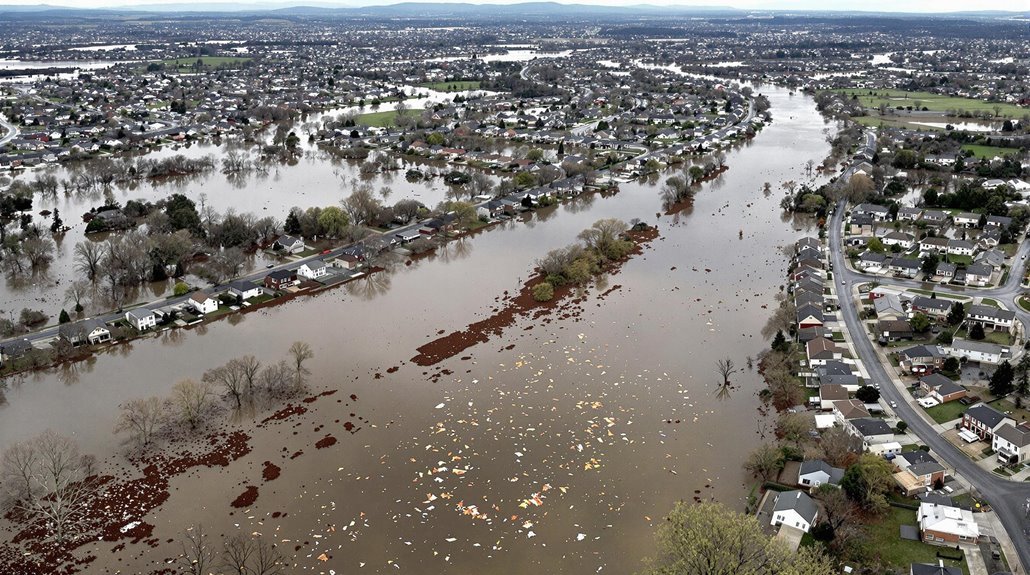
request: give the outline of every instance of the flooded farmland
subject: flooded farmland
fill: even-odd
[[[805,161],[826,156],[825,125],[810,99],[767,87],[775,121],[750,142],[727,154],[728,171],[702,187],[691,210],[659,218],[661,181],[624,184],[616,195],[585,197],[449,244],[434,255],[326,292],[185,331],[137,340],[83,362],[12,380],[0,413],[0,449],[50,428],[73,437],[106,465],[124,461],[123,447],[112,432],[119,402],[168,393],[174,383],[248,353],[268,363],[280,360],[293,340],[309,341],[315,356],[309,363],[312,391],[337,390],[274,424],[256,426],[269,412],[234,424],[250,435],[250,451],[226,467],[199,467],[170,480],[170,499],[144,518],[153,527],[153,546],[97,542],[79,550],[96,556],[89,573],[153,573],[178,554],[181,531],[201,523],[210,534],[257,533],[277,543],[296,573],[521,573],[536,570],[559,573],[631,573],[652,550],[653,529],[677,499],[715,498],[740,509],[749,491],[741,463],[772,425],[759,411],[759,376],[746,368],[732,376],[734,387],[727,396],[717,395],[716,359],[727,357],[742,367],[768,344],[758,335],[782,282],[785,260],[778,248],[811,231],[781,219],[779,192],[763,195],[762,184],[801,178]],[[535,258],[574,241],[578,232],[606,216],[657,224],[661,235],[621,268],[561,311],[536,319],[526,318],[460,355],[427,368],[410,362],[420,345],[486,317],[529,278]],[[219,175],[187,184],[189,194],[206,193],[220,208],[245,202],[251,209],[330,204],[341,196],[333,167],[307,166],[234,189]],[[245,492],[257,497],[240,509],[230,504]],[[282,471],[270,481],[266,461]]]

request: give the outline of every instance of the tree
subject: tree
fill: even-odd
[[[776,436],[800,449],[802,445],[810,439],[810,433],[815,429],[813,417],[806,413],[784,413],[777,419]]]
[[[784,351],[789,346],[783,333],[782,329],[778,329],[772,343],[771,349],[775,351]]]
[[[181,422],[189,425],[191,430],[196,430],[213,406],[214,395],[210,385],[206,382],[197,382],[191,379],[184,379],[175,384],[172,390],[172,403]]]
[[[981,340],[985,339],[986,335],[984,331],[983,325],[980,323],[974,323],[968,332],[970,339],[977,340]]]
[[[289,354],[292,360],[294,375],[294,384],[297,389],[303,387],[305,376],[311,372],[303,365],[306,361],[314,357],[314,353],[309,344],[301,341],[296,341],[291,346],[289,350]]]
[[[916,333],[925,333],[929,331],[931,327],[931,322],[928,316],[924,313],[919,312],[915,314],[910,321],[910,325]]]
[[[86,240],[77,243],[73,251],[76,270],[87,277],[91,281],[95,281],[99,275],[101,264],[105,254],[105,250],[102,244]]]
[[[228,364],[207,370],[202,376],[202,380],[205,384],[222,387],[232,398],[235,402],[237,410],[242,407],[242,398],[245,392],[245,379],[242,371],[238,369],[238,365],[230,361]]]
[[[883,253],[887,250],[884,245],[880,239],[875,237],[868,240],[867,244],[867,248],[871,251],[877,253]]]
[[[893,488],[893,465],[885,459],[871,453],[864,453],[859,458],[857,462],[848,467],[839,485],[852,501],[860,505],[868,511],[876,513],[886,510],[887,506],[886,494]]]
[[[921,271],[926,274],[934,274],[940,262],[940,257],[936,254],[932,253],[922,259]]]
[[[744,468],[755,477],[765,481],[772,479],[783,467],[784,463],[781,451],[773,445],[767,443],[761,445],[750,453],[744,464]]]
[[[70,316],[66,310],[62,309],[59,316],[59,324],[63,324],[71,322]]]
[[[201,219],[194,202],[184,195],[175,193],[171,195],[166,202],[164,212],[167,217],[172,230],[188,230],[196,234],[202,234]]]
[[[825,460],[833,466],[844,467],[862,451],[862,440],[839,427],[833,427],[821,433],[820,444]]]
[[[945,373],[958,373],[960,367],[960,363],[958,358],[952,357],[948,357],[944,362],[942,366],[942,371]]]
[[[609,218],[596,221],[592,226],[581,232],[578,236],[588,248],[594,251],[598,256],[608,259],[618,259],[626,255],[630,248],[625,241],[619,238],[628,230],[628,225],[620,219]]]
[[[521,171],[516,174],[513,179],[513,182],[517,189],[525,189],[536,185],[536,177],[533,173],[526,171]]]
[[[349,226],[349,219],[347,213],[339,207],[335,206],[329,206],[322,209],[318,217],[318,225],[321,227],[324,234],[332,238],[340,238],[344,236]]]
[[[351,223],[356,224],[360,224],[367,223],[373,220],[381,207],[380,201],[374,194],[371,185],[363,185],[357,187],[354,191],[341,202],[341,206],[348,215]]]
[[[28,261],[33,270],[38,270],[47,267],[53,260],[53,254],[56,248],[55,243],[50,238],[40,237],[30,237],[22,241],[21,247],[21,251]]]
[[[164,421],[167,413],[166,407],[163,401],[156,396],[144,399],[133,399],[121,405],[118,420],[115,429],[115,433],[127,432],[130,436],[130,440],[134,442],[138,447],[143,448],[150,445],[157,430]]]
[[[729,358],[717,360],[717,371],[722,379],[722,385],[727,386],[731,384],[729,377],[738,370],[734,365],[733,361]]]
[[[954,326],[958,325],[963,321],[965,317],[964,304],[961,302],[955,302],[950,309],[947,318],[947,324]]]
[[[845,545],[848,541],[861,533],[862,529],[859,511],[854,504],[839,487],[828,484],[823,484],[811,491],[811,495],[821,503],[823,508],[823,520],[831,529],[832,535],[831,539],[835,540],[835,547],[839,548]]]
[[[90,290],[90,286],[87,282],[80,280],[75,280],[65,291],[65,302],[75,302],[74,311],[78,312],[82,312],[84,308],[82,303],[88,295]]]
[[[832,575],[838,570],[825,556],[809,547],[803,547],[797,552],[791,551],[778,540],[766,536],[756,518],[735,512],[716,502],[689,503],[680,501],[657,530],[657,556],[649,560],[644,573],[648,575]]]
[[[5,452],[0,462],[0,477],[5,488],[14,490],[8,493],[13,497],[16,492],[20,496],[15,503],[25,514],[41,517],[51,537],[59,544],[76,535],[84,525],[94,489],[90,479],[94,476],[94,458],[80,454],[78,446],[69,438],[48,430],[35,438],[23,443],[14,445]]]
[[[874,403],[878,401],[880,397],[880,392],[875,387],[868,385],[862,385],[856,392],[856,398],[865,403]]]
[[[532,290],[532,294],[535,301],[542,302],[550,301],[554,296],[554,289],[551,283],[545,281],[534,286]]]
[[[1030,393],[1030,353],[1024,353],[1020,359],[1016,367],[1016,371],[1018,374],[1018,379],[1016,385],[1015,390],[1020,396],[1024,396]]]
[[[181,543],[182,552],[176,561],[183,571],[191,575],[208,575],[216,563],[216,552],[209,542],[208,538],[201,525],[185,530]]]
[[[1014,369],[1008,360],[1001,363],[993,373],[989,382],[989,387],[992,395],[996,397],[1002,397],[1007,395],[1013,391]]]
[[[448,211],[453,212],[457,222],[461,225],[468,225],[477,220],[476,208],[471,202],[456,201],[447,203]]]

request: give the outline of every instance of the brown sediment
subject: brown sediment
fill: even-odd
[[[281,472],[281,468],[277,466],[269,461],[265,461],[263,465],[262,477],[266,481],[272,481],[276,479],[280,476]]]
[[[307,408],[299,405],[289,404],[288,405],[262,420],[261,425],[274,421],[281,421],[289,418],[295,415],[300,415],[306,412]]]
[[[231,506],[235,508],[246,508],[252,505],[258,497],[258,488],[254,486],[247,486],[244,492],[239,495],[235,500],[231,502]]]
[[[396,373],[399,369],[399,367],[395,366],[394,366],[387,369],[386,372],[392,374],[392,373]]]
[[[326,435],[325,437],[318,441],[315,445],[317,449],[322,449],[330,447],[336,444],[337,440],[334,436],[330,435]]]
[[[511,326],[519,316],[531,316],[534,320],[548,315],[556,310],[577,300],[565,301],[574,291],[574,286],[563,286],[555,289],[553,300],[540,303],[534,299],[532,293],[534,287],[546,280],[542,275],[538,274],[525,283],[517,295],[505,298],[505,305],[486,319],[470,324],[463,330],[453,332],[417,348],[418,354],[410,360],[420,366],[430,366],[455,356],[472,346],[489,341],[491,335],[500,335],[504,328]],[[612,274],[616,273],[624,262],[631,256],[642,252],[642,246],[660,236],[656,227],[644,230],[628,232],[627,235],[636,245],[631,254],[622,260],[610,263],[606,272]]]
[[[675,215],[685,210],[692,209],[693,205],[693,196],[682,201],[673,203],[668,205],[665,210],[664,215],[669,216]],[[729,169],[729,166],[725,165],[722,166],[700,180],[691,184],[693,186],[704,182],[711,181]]]

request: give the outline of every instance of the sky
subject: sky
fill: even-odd
[[[574,3],[608,5],[627,5],[642,4],[688,6],[692,5],[709,6],[726,6],[743,9],[818,10],[836,10],[924,12],[928,13],[977,10],[1030,11],[1030,0],[979,0],[973,3],[966,0],[834,0],[830,2],[823,0],[701,0],[697,1],[671,0],[556,0],[563,3]],[[44,4],[81,8],[121,6],[143,6],[147,4],[177,4],[201,6],[212,0],[0,0],[0,5],[33,5]],[[406,0],[213,0],[217,4],[234,3],[245,3],[249,5],[273,4],[277,6],[288,5],[331,5],[346,6],[391,4]],[[525,0],[508,1],[498,0],[413,0],[418,1],[430,1],[510,4]]]

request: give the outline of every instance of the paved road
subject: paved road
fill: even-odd
[[[17,127],[9,122],[6,117],[0,114],[0,127],[2,127],[5,132],[4,136],[0,138],[0,146],[1,146],[12,140],[19,135],[20,131]]]
[[[1030,541],[1026,534],[1030,524],[1025,512],[1025,507],[1030,499],[1030,484],[1007,481],[980,467],[949,442],[925,419],[922,410],[913,407],[911,397],[903,390],[894,385],[878,356],[857,313],[852,294],[856,284],[869,282],[869,277],[849,272],[845,264],[842,247],[842,229],[845,206],[843,201],[838,204],[830,223],[830,254],[834,267],[834,287],[838,294],[842,317],[847,327],[856,350],[873,381],[882,383],[881,392],[887,401],[895,401],[898,406],[895,411],[909,426],[910,432],[914,433],[963,478],[971,484],[993,507],[1015,546],[1022,566],[1030,565]],[[849,176],[853,169],[849,168],[844,175]],[[867,142],[872,140],[872,134],[867,134]]]

